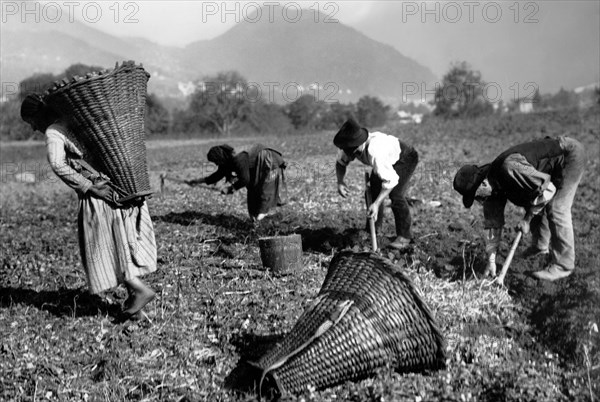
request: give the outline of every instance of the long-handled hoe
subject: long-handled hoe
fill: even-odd
[[[370,177],[369,172],[365,172],[365,197],[367,208],[372,204],[372,198],[370,184]],[[375,225],[375,221],[369,217],[369,227],[370,231],[372,248],[373,252],[376,252],[378,248],[377,241]]]
[[[500,273],[495,279],[490,282],[490,285],[494,283],[504,286],[504,279],[511,263],[517,248],[522,237],[522,233],[523,232],[519,231],[516,236],[513,242],[510,250],[505,260]]]
[[[160,190],[161,194],[164,190],[165,180],[168,180],[172,182],[183,184],[190,186],[198,187],[208,189],[214,191],[220,191],[217,187],[205,185],[197,184],[192,184],[187,180],[171,177],[166,175],[168,174],[165,173],[161,173],[160,176]]]
[[[516,250],[522,237],[522,233],[523,232],[519,231],[516,236],[514,240],[510,250],[507,256],[503,265],[500,273],[496,279],[496,282],[501,285],[504,285],[504,278],[506,274],[514,256]]]

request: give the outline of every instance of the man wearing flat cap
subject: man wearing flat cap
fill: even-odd
[[[353,119],[349,119],[342,126],[335,136],[333,141],[335,146],[340,149],[336,162],[336,172],[339,194],[346,199],[349,191],[344,179],[346,172],[346,168],[351,161],[356,159],[373,168],[370,180],[371,196],[374,201],[368,208],[368,218],[375,220],[377,228],[381,228],[383,217],[383,200],[389,196],[394,217],[397,238],[388,246],[401,250],[408,248],[412,238],[410,210],[405,195],[409,182],[418,162],[418,154],[415,149],[393,136],[379,132],[369,132],[366,128],[362,127]]]
[[[585,151],[581,143],[569,137],[545,138],[514,146],[500,154],[491,164],[481,166],[467,165],[458,170],[452,186],[463,196],[463,205],[469,209],[475,200],[482,203],[484,215],[484,227],[486,231],[486,251],[488,255],[488,267],[486,272],[495,273],[495,257],[504,224],[504,211],[507,200],[518,206],[525,208],[525,215],[516,228],[524,234],[532,231],[532,245],[523,253],[524,257],[546,255],[549,262],[545,269],[532,273],[535,278],[551,281],[567,277],[573,272],[575,264],[574,237],[571,215],[571,208],[575,194],[583,173],[585,161]]]

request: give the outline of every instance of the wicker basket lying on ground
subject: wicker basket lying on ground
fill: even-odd
[[[64,80],[48,90],[44,100],[50,107],[68,120],[74,140],[83,148],[85,158],[94,168],[108,176],[116,188],[120,189],[122,199],[142,197],[151,193],[147,168],[144,122],[145,114],[148,74],[141,65],[137,66],[133,61],[128,61],[108,72],[89,73],[84,77],[74,77],[71,82]]]
[[[323,285],[317,297],[302,315],[289,334],[255,364],[262,369],[261,394],[270,397],[303,392],[309,385],[321,389],[350,380],[359,380],[375,374],[378,369],[390,367],[400,372],[442,368],[445,364],[443,339],[429,311],[411,281],[392,263],[372,253],[341,252],[333,258]]]

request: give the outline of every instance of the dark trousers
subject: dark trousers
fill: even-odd
[[[409,206],[405,196],[408,188],[410,179],[412,176],[418,163],[418,153],[414,148],[400,141],[401,152],[399,160],[393,166],[399,177],[399,182],[393,189],[389,195],[391,202],[391,206],[395,220],[396,234],[408,239],[412,239],[411,227],[412,221]],[[372,198],[374,201],[381,191],[382,181],[377,175],[373,174],[370,177],[370,183]],[[379,215],[383,218],[383,208],[381,208]]]

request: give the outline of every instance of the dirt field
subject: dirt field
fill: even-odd
[[[89,296],[81,267],[76,232],[77,196],[55,178],[46,163],[43,145],[2,145],[1,151],[0,384],[1,401],[115,401],[119,400],[168,401],[232,401],[255,400],[254,395],[236,392],[235,376],[243,359],[253,359],[289,329],[319,290],[331,257],[340,249],[368,250],[370,243],[364,228],[363,167],[356,161],[347,171],[352,197],[344,201],[336,194],[332,132],[302,136],[260,139],[264,143],[282,151],[288,162],[289,203],[256,229],[246,218],[245,190],[230,196],[167,181],[160,194],[160,173],[179,178],[201,177],[213,168],[204,161],[208,148],[223,141],[150,142],[148,156],[152,185],[158,191],[149,202],[159,249],[159,270],[146,278],[159,295],[139,322],[114,323],[126,294],[123,287],[100,296]],[[525,401],[590,400],[600,393],[600,334],[593,329],[600,324],[599,224],[600,112],[596,111],[515,115],[462,122],[425,121],[422,125],[391,126],[384,130],[414,145],[421,157],[410,192],[416,244],[409,253],[381,252],[401,267],[420,288],[446,339],[447,369],[435,372],[400,374],[383,370],[378,377],[321,391],[308,390],[298,401]],[[454,172],[465,162],[488,162],[510,145],[547,135],[570,135],[588,146],[589,160],[573,206],[577,254],[576,274],[556,283],[539,283],[528,275],[544,262],[516,257],[506,278],[506,288],[491,286],[480,276],[485,264],[480,206],[466,211],[451,185]],[[304,252],[304,269],[276,277],[262,268],[258,248],[259,236],[301,233]],[[501,254],[507,253],[523,210],[509,206]],[[384,247],[393,233],[393,221],[389,207],[380,243]],[[237,147],[249,143],[248,139],[231,139],[226,142]],[[527,235],[518,250],[523,250],[530,240]]]

